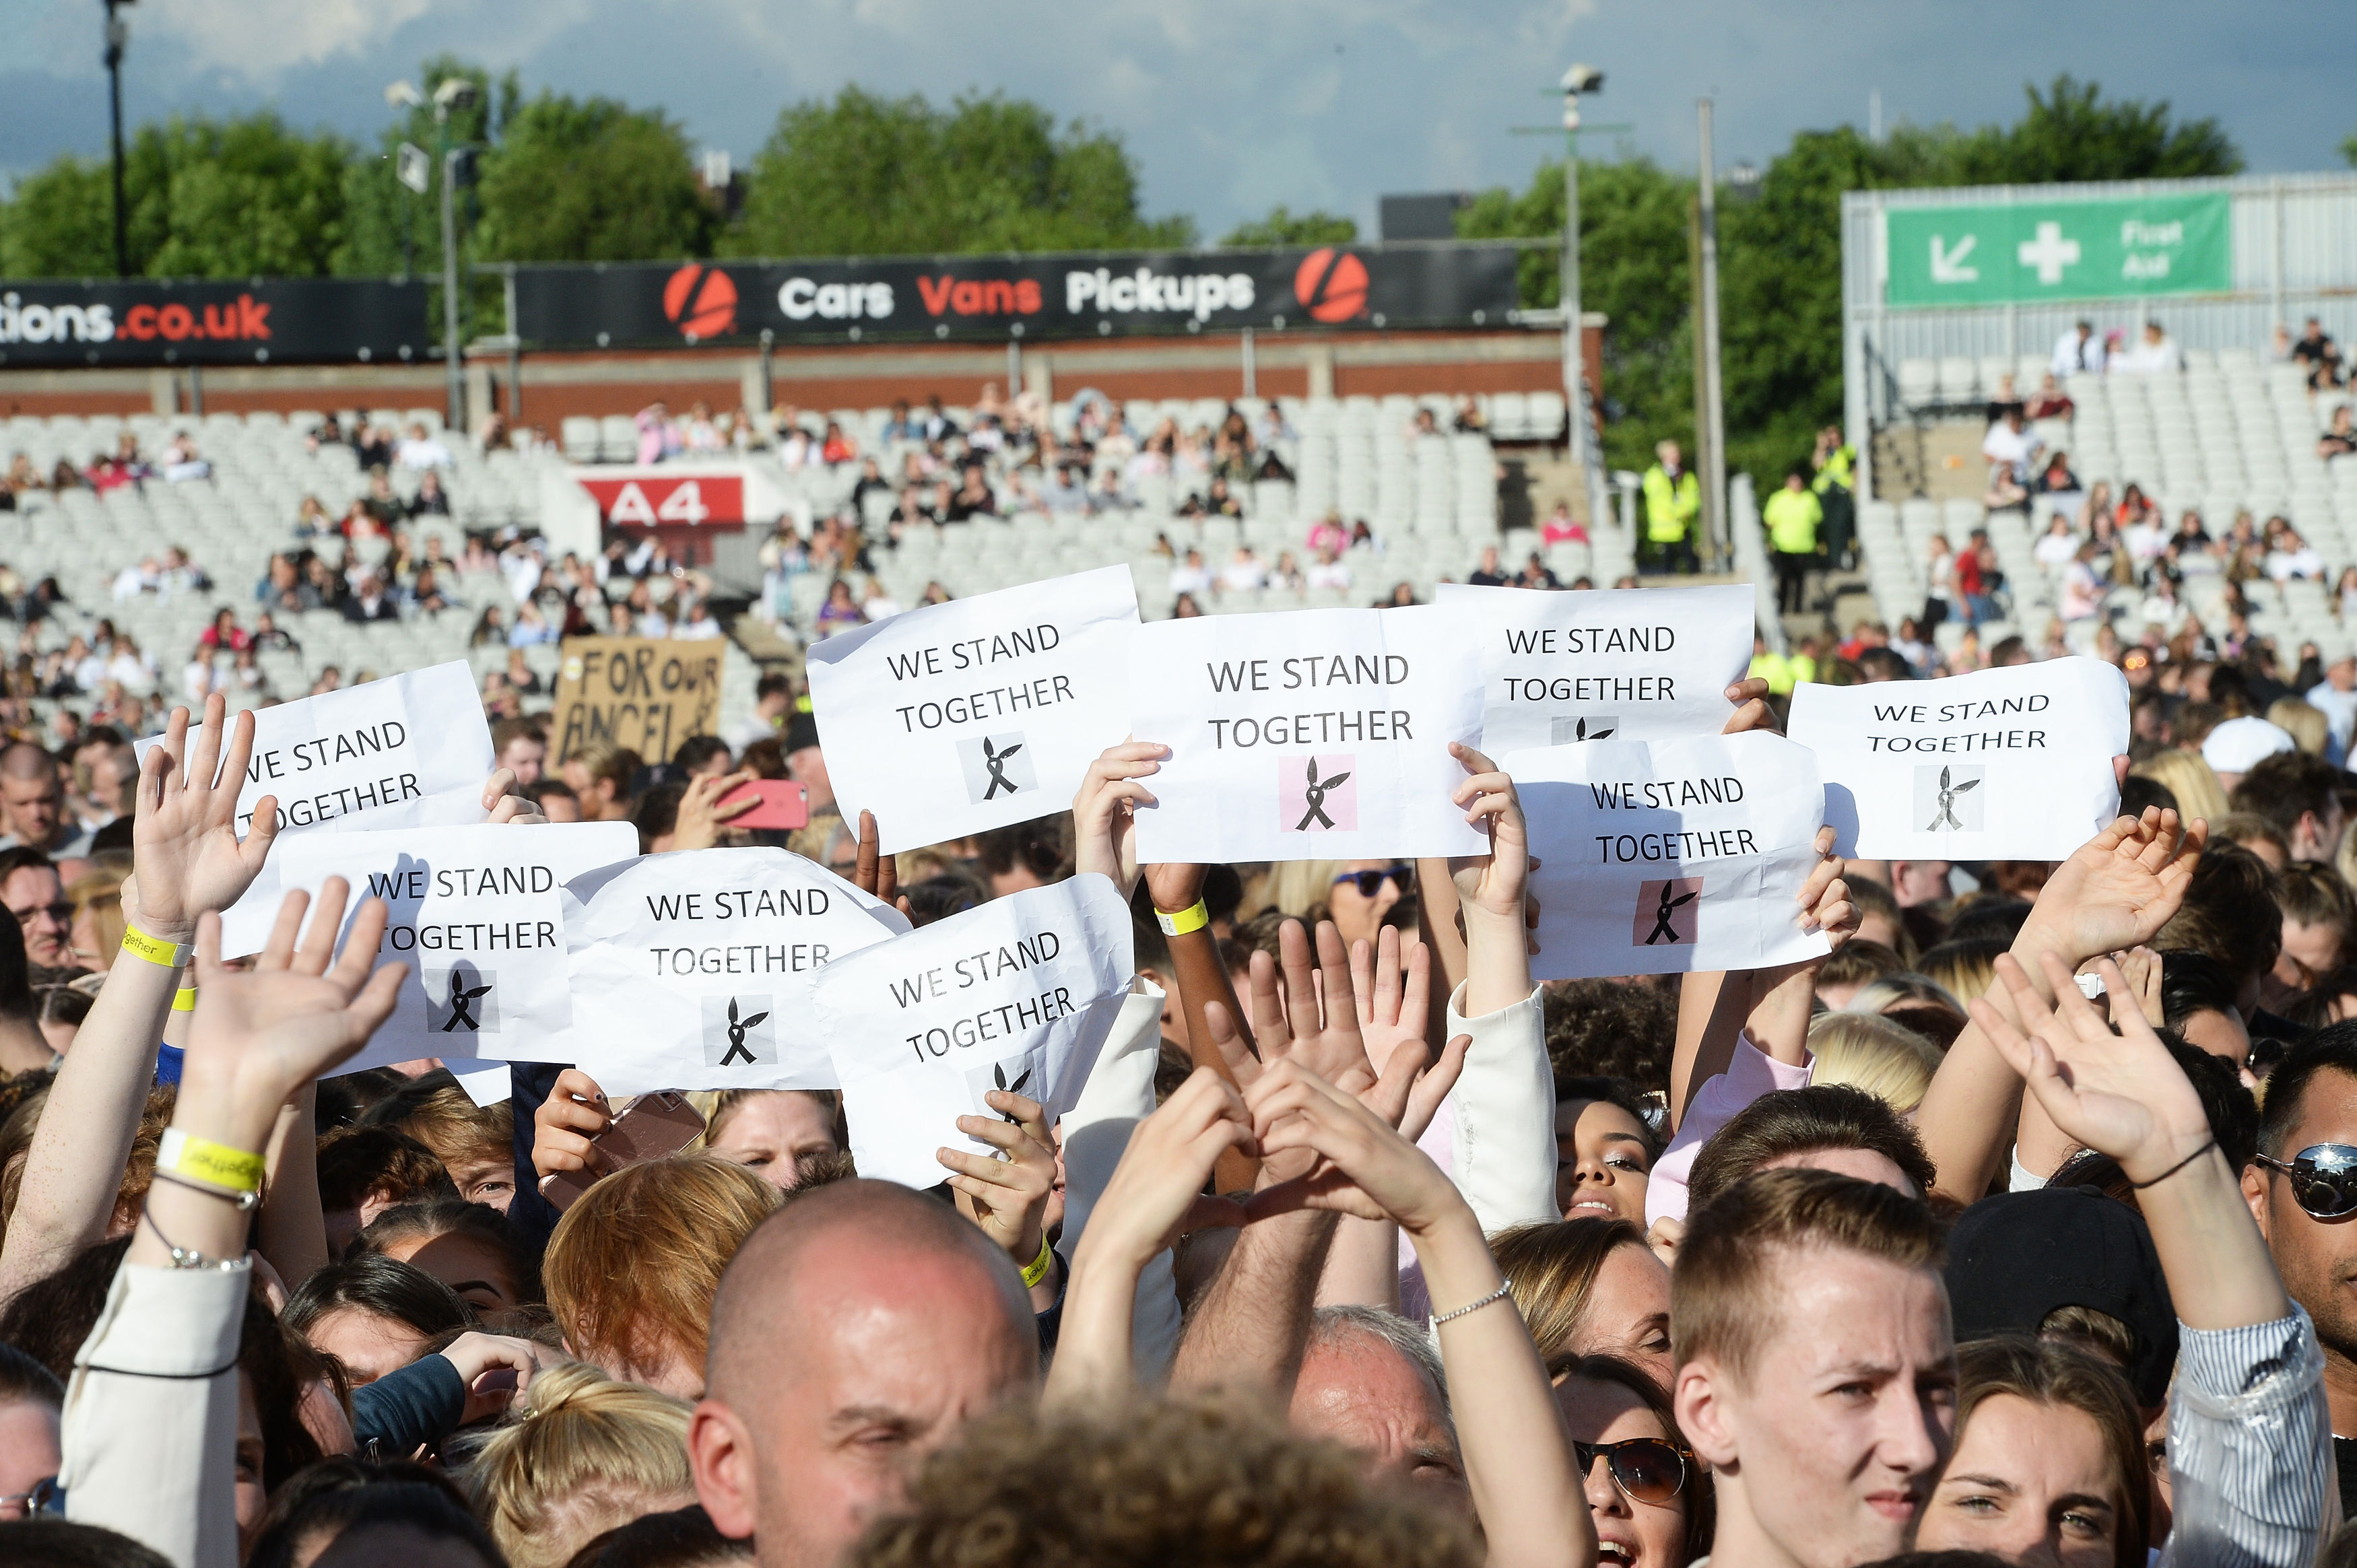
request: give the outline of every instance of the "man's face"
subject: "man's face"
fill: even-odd
[[[2320,976],[2339,966],[2346,937],[2339,921],[2332,918],[2308,925],[2286,915],[2281,925],[2281,956],[2296,961],[2312,974]]]
[[[789,753],[786,759],[791,779],[805,785],[809,792],[808,807],[813,815],[833,807],[835,802],[826,768],[822,747],[813,746],[798,748]]]
[[[1741,1378],[1707,1358],[1681,1366],[1674,1394],[1681,1426],[1720,1476],[1721,1540],[1760,1538],[1790,1562],[1823,1568],[1875,1561],[1901,1552],[1951,1445],[1954,1415],[1954,1353],[1946,1293],[1939,1276],[1843,1249],[1790,1251],[1770,1273],[1772,1283],[1760,1307],[1775,1318]]]
[[[1903,908],[1942,900],[1950,897],[1951,863],[1933,861],[1892,862],[1891,870],[1894,900]]]
[[[900,1502],[910,1472],[970,1420],[1036,1389],[1038,1360],[1034,1329],[998,1308],[996,1287],[976,1259],[875,1244],[840,1231],[809,1242],[795,1263],[791,1305],[772,1306],[772,1321],[784,1326],[763,1350],[773,1371],[728,1403],[709,1396],[697,1411],[690,1443],[699,1495],[724,1535],[753,1535],[761,1568],[819,1568],[837,1563],[874,1515]],[[722,1448],[724,1430],[750,1449]]]
[[[1470,1500],[1456,1435],[1425,1376],[1394,1348],[1372,1336],[1354,1333],[1342,1342],[1312,1346],[1303,1360],[1289,1410],[1289,1425],[1303,1435],[1331,1440],[1357,1452],[1370,1484],[1387,1489],[1401,1483],[1415,1488],[1413,1493],[1451,1511],[1469,1513]]]
[[[70,961],[70,909],[64,900],[60,880],[54,869],[29,865],[19,869],[0,885],[0,897],[22,927],[28,961],[36,966],[60,967]]]
[[[60,820],[62,790],[54,772],[35,779],[0,776],[0,815],[5,815],[8,830],[20,843],[45,848],[50,843]]]
[[[543,779],[547,748],[544,742],[533,736],[525,736],[512,738],[497,757],[497,766],[514,769],[518,786],[528,786]]]
[[[2357,1222],[2318,1219],[2298,1208],[2290,1181],[2281,1173],[2253,1165],[2242,1176],[2244,1194],[2266,1238],[2287,1290],[2314,1320],[2320,1343],[2342,1356],[2357,1355]],[[2286,1138],[2279,1156],[2289,1162],[2302,1150],[2321,1144],[2357,1144],[2357,1078],[2330,1069],[2314,1074],[2301,1097],[2300,1114]]]

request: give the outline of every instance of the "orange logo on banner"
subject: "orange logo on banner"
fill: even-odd
[[[1315,320],[1325,323],[1343,322],[1364,312],[1370,281],[1363,263],[1356,255],[1322,247],[1306,256],[1297,269],[1293,285],[1297,299]]]
[[[663,301],[665,315],[689,340],[732,334],[736,329],[737,288],[728,275],[717,269],[692,263],[677,269],[665,283]]]

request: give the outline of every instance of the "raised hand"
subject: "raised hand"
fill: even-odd
[[[1135,843],[1135,809],[1159,803],[1142,780],[1158,770],[1160,762],[1171,755],[1169,748],[1157,743],[1130,740],[1106,748],[1088,768],[1073,800],[1075,869],[1082,872],[1097,872],[1109,877],[1126,899],[1134,891],[1140,875]]]
[[[548,820],[536,803],[515,791],[518,787],[514,769],[502,768],[496,770],[486,782],[482,799],[490,824],[545,825]]]
[[[1523,919],[1529,854],[1529,834],[1512,779],[1487,757],[1471,747],[1452,742],[1448,749],[1471,776],[1459,784],[1450,798],[1466,813],[1467,824],[1483,828],[1491,838],[1491,851],[1483,855],[1453,857],[1448,866],[1468,919],[1479,912],[1502,922],[1521,923]]]
[[[1242,1223],[1243,1208],[1230,1200],[1202,1195],[1220,1155],[1232,1149],[1253,1151],[1252,1123],[1243,1099],[1211,1068],[1198,1068],[1157,1112],[1136,1126],[1109,1183],[1092,1208],[1074,1261],[1075,1273],[1093,1262],[1135,1272],[1190,1230]]]
[[[1055,1178],[1055,1154],[1041,1106],[1036,1100],[996,1089],[985,1094],[985,1103],[1001,1115],[997,1118],[965,1115],[957,1119],[958,1131],[999,1149],[1004,1159],[945,1146],[936,1149],[936,1160],[952,1173],[947,1177],[957,1207],[1023,1267],[1029,1267],[1039,1255],[1044,1230],[1044,1217]]]
[[[2180,906],[2208,835],[2208,823],[2200,820],[2186,827],[2174,811],[2148,807],[2140,819],[2120,817],[2066,860],[2040,893],[2022,933],[2034,946],[2066,959],[2066,972],[2093,957],[2149,942]]]
[[[200,914],[227,908],[241,897],[258,875],[278,831],[275,796],[264,796],[255,802],[251,831],[242,843],[238,837],[238,797],[251,764],[254,741],[254,715],[242,712],[232,727],[225,725],[225,700],[218,693],[207,699],[204,725],[192,740],[188,710],[174,708],[163,738],[143,759],[133,830],[138,906],[134,924],[147,935],[179,943],[191,939]],[[230,735],[225,756],[221,746],[225,728]]]
[[[863,810],[860,813],[858,840],[854,878],[855,885],[887,905],[895,905],[898,895],[897,857],[883,855],[880,851],[880,833],[872,811]],[[908,912],[904,899],[898,903],[904,916]]]
[[[2040,955],[2053,1000],[2049,1002],[2016,959],[2006,953],[1996,960],[1996,973],[2022,1022],[2018,1028],[1986,996],[1972,1001],[1972,1014],[2058,1129],[2080,1144],[2116,1159],[2132,1181],[2151,1181],[2212,1141],[2208,1120],[2195,1090],[2137,1008],[2116,1008],[2119,1034],[2072,982],[2071,971],[2051,954]],[[2128,983],[2116,964],[2105,958],[2094,969],[2114,996],[2130,995]]]
[[[1369,1220],[1393,1219],[1412,1235],[1426,1231],[1465,1201],[1450,1179],[1431,1160],[1359,1098],[1321,1078],[1296,1058],[1272,1065],[1243,1096],[1267,1169],[1282,1153],[1297,1152],[1310,1156],[1307,1168],[1256,1193],[1247,1208],[1253,1219],[1304,1208],[1329,1209]]]
[[[1733,735],[1757,729],[1776,733],[1774,714],[1767,700],[1770,693],[1769,682],[1763,677],[1749,677],[1727,686],[1725,695],[1734,709],[1722,728],[1722,735]]]
[[[613,1122],[613,1112],[603,1090],[590,1076],[575,1067],[560,1071],[549,1094],[534,1112],[534,1140],[530,1156],[536,1175],[543,1178],[560,1173],[587,1170],[597,1175],[609,1174],[612,1163],[595,1142]]]
[[[1310,938],[1300,920],[1286,920],[1279,929],[1279,958],[1272,961],[1264,952],[1253,955],[1250,977],[1254,1035],[1263,1065],[1289,1055],[1323,1079],[1355,1095],[1372,1086],[1378,1076],[1361,1034],[1346,951],[1337,928],[1329,920],[1318,924],[1314,965]],[[1251,1079],[1240,1067],[1237,1081],[1248,1087]]]

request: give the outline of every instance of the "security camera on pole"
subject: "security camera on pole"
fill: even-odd
[[[448,125],[453,112],[471,106],[479,96],[476,83],[463,77],[448,77],[437,84],[430,97],[438,131],[437,147],[443,172],[440,209],[444,258],[444,301],[447,393],[446,424],[457,432],[466,429],[462,358],[459,340],[458,271],[456,226],[455,188],[474,183],[476,150],[471,145],[452,145]],[[396,158],[396,173],[402,183],[422,196],[425,192],[429,166],[422,150],[404,142]],[[414,84],[399,80],[383,90],[386,102],[396,108],[422,106],[427,100]]]

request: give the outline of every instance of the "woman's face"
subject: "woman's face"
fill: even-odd
[[[1664,1387],[1674,1377],[1669,1330],[1671,1276],[1669,1269],[1647,1246],[1632,1242],[1614,1248],[1598,1270],[1578,1325],[1562,1349],[1583,1355],[1600,1354],[1616,1356],[1640,1366]]]
[[[2015,1561],[2059,1563],[2061,1568],[2111,1568],[2125,1522],[2101,1429],[2092,1415],[2070,1406],[2032,1402],[2010,1394],[1995,1394],[1975,1404],[1921,1520],[1915,1544],[1918,1551],[1960,1550],[1988,1552]]]
[[[1642,1128],[1633,1115],[1609,1101],[1574,1100],[1558,1104],[1555,1120],[1557,1157],[1556,1204],[1563,1219],[1598,1216],[1628,1219],[1642,1228],[1645,1223],[1645,1202],[1650,1160]]]
[[[756,1093],[736,1104],[706,1144],[709,1154],[745,1166],[780,1190],[791,1190],[797,1180],[797,1162],[807,1155],[828,1156],[839,1154],[831,1109],[809,1093],[786,1090]]]
[[[480,1313],[498,1313],[522,1305],[522,1292],[507,1255],[482,1238],[459,1231],[436,1236],[408,1236],[384,1247],[387,1255],[414,1265],[447,1283]]]
[[[253,1536],[267,1510],[268,1501],[265,1476],[265,1440],[254,1395],[249,1380],[242,1370],[239,1375],[238,1421],[234,1456],[234,1505],[242,1551],[252,1546]]]
[[[325,1313],[307,1332],[306,1337],[315,1349],[336,1357],[347,1369],[353,1387],[371,1383],[419,1359],[431,1337],[392,1317],[355,1306],[340,1306]]]
[[[1694,1477],[1667,1503],[1648,1503],[1630,1498],[1611,1477],[1608,1458],[1599,1455],[1581,1479],[1600,1547],[1599,1563],[1618,1563],[1625,1568],[1681,1568],[1687,1531],[1686,1509]],[[1573,1377],[1556,1385],[1554,1395],[1570,1436],[1577,1442],[1601,1445],[1642,1438],[1669,1439],[1659,1417],[1631,1390],[1612,1382]]]
[[[1376,941],[1386,913],[1398,902],[1403,891],[1401,876],[1386,875],[1377,882],[1372,895],[1361,891],[1360,878],[1347,874],[1390,871],[1394,864],[1387,860],[1347,861],[1337,866],[1335,875],[1347,878],[1335,882],[1329,890],[1328,900],[1331,917],[1346,946],[1359,940]]]

